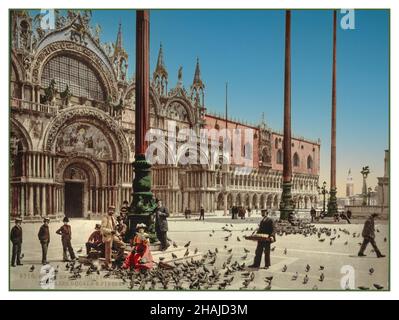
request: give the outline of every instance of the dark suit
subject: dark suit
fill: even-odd
[[[201,208],[200,211],[200,215],[199,220],[202,220],[200,219],[204,220],[205,211],[204,208]]]
[[[68,250],[71,259],[75,259],[75,255],[71,244],[71,226],[69,225],[63,225],[55,232],[60,235],[61,235],[61,239],[63,248],[63,261],[68,260],[67,252]]]
[[[50,240],[49,228],[48,225],[43,224],[40,228],[39,230],[38,237],[41,244],[42,250],[42,263],[47,263],[47,253],[48,247]]]
[[[11,229],[10,238],[10,239],[12,243],[12,252],[11,265],[15,266],[15,264],[21,264],[20,257],[21,253],[22,239],[22,227],[18,225],[16,225]]]
[[[369,242],[371,244],[378,257],[382,255],[376,244],[375,239],[375,226],[374,219],[373,217],[369,217],[366,221],[362,232],[363,242],[359,251],[359,255],[363,255],[366,248]]]
[[[256,267],[260,267],[262,253],[264,252],[265,258],[265,267],[269,267],[271,265],[270,258],[270,248],[271,242],[269,241],[258,241],[257,247],[255,252],[255,256],[253,265]],[[275,229],[273,220],[266,216],[261,220],[257,233],[268,234],[273,237],[275,242]]]
[[[161,250],[166,250],[169,245],[167,241],[167,236],[168,226],[167,217],[169,217],[169,213],[166,207],[160,207],[155,209],[155,228],[157,236],[161,244]]]

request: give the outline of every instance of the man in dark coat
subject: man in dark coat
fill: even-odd
[[[12,252],[11,265],[12,267],[16,267],[16,265],[23,265],[21,262],[20,258],[21,254],[21,250],[23,234],[21,224],[23,219],[19,218],[15,218],[15,225],[11,230],[10,235],[10,239],[12,243]]]
[[[315,222],[314,221],[316,217],[316,211],[314,207],[311,207],[310,213],[311,217],[311,222]]]
[[[187,219],[191,218],[191,210],[188,208],[186,208],[184,213],[185,215],[185,219]]]
[[[63,249],[63,261],[65,262],[69,262],[67,252],[68,250],[71,259],[74,260],[76,259],[71,243],[72,236],[71,235],[71,226],[67,223],[69,223],[69,221],[68,217],[64,217],[63,222],[64,224],[55,232],[61,236],[62,245]]]
[[[205,212],[204,208],[203,207],[202,205],[200,208],[200,215],[199,220],[204,220]]]
[[[38,235],[39,240],[41,244],[42,250],[42,264],[44,265],[48,264],[47,259],[47,255],[48,247],[50,240],[49,225],[49,218],[45,217],[43,221],[43,225],[40,227]]]
[[[167,237],[168,225],[167,218],[169,217],[169,213],[167,208],[163,206],[162,201],[158,199],[157,202],[157,207],[155,210],[155,229],[157,237],[159,240],[161,244],[160,245],[160,250],[164,251],[165,250],[169,247],[169,242],[168,244]]]
[[[265,269],[269,268],[271,264],[270,259],[270,247],[272,242],[275,242],[275,230],[274,223],[272,219],[268,217],[268,210],[261,210],[262,217],[263,217],[259,225],[259,227],[256,233],[265,234],[269,234],[269,239],[260,241],[258,241],[257,247],[255,252],[255,256],[253,264],[248,267],[253,268],[259,268],[260,266],[262,253],[264,252],[265,258]]]
[[[371,244],[378,258],[381,258],[386,257],[380,251],[377,246],[375,240],[375,224],[374,220],[378,215],[377,213],[373,213],[366,221],[362,232],[363,242],[359,251],[358,256],[363,257],[361,256],[366,256],[364,252],[369,242]]]

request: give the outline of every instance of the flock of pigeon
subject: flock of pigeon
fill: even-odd
[[[166,251],[155,263],[155,268],[138,272],[116,268],[111,271],[104,271],[91,261],[87,266],[75,261],[65,264],[65,272],[69,272],[68,279],[72,281],[85,277],[93,277],[119,280],[128,288],[134,290],[223,290],[227,289],[234,290],[244,290],[248,289],[257,290],[271,290],[273,282],[278,275],[284,273],[289,269],[287,265],[283,265],[282,269],[273,276],[267,276],[263,278],[263,282],[256,280],[256,271],[247,267],[250,250],[233,244],[230,248],[225,243],[222,249],[208,250],[205,254],[199,255],[197,247],[191,251],[191,240],[184,245],[186,249],[183,257],[179,259],[175,253]],[[295,227],[285,223],[277,223],[276,232],[279,237],[295,234],[307,237],[313,237],[320,242],[327,242],[331,245],[341,237],[354,238],[360,238],[360,233],[352,233],[344,228],[332,228],[320,227],[307,223],[299,224]],[[318,282],[322,283],[325,279],[325,266],[312,267],[307,263],[302,274],[295,270],[291,272],[291,281],[296,281],[305,285],[309,283],[310,273],[314,268],[317,272]],[[233,241],[234,224],[226,224],[219,231],[212,230],[208,237],[214,237],[220,232],[224,233],[221,239],[227,242]],[[374,289],[383,290],[384,286],[374,283]],[[242,233],[255,231],[248,227],[241,230]],[[370,266],[368,274],[372,277],[375,270]],[[60,265],[56,266],[54,278],[56,280]],[[358,290],[368,290],[371,288],[359,285]],[[282,249],[283,255],[288,255],[288,248]],[[190,253],[198,254],[195,258],[189,258]],[[241,241],[240,236],[234,237],[237,242]],[[173,241],[173,247],[178,248],[177,243]],[[311,289],[318,290],[317,283]],[[30,272],[34,271],[35,267],[31,265]],[[243,250],[242,254],[237,254],[237,250]],[[276,246],[272,246],[270,250],[275,251]],[[347,239],[342,245],[348,245]],[[165,260],[172,261],[167,263],[162,262]],[[298,289],[306,288],[298,285]]]

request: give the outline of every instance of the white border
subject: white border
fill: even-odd
[[[358,8],[391,8],[391,88],[398,88],[398,64],[394,58],[399,57],[398,46],[399,2],[386,0],[357,2],[353,0],[320,2],[321,1],[277,1],[271,2],[246,0],[245,2],[220,1],[204,0],[200,3],[172,0],[161,2],[157,0],[138,1],[124,0],[116,0],[111,3],[95,0],[71,0],[67,2],[60,0],[42,1],[2,0],[0,4],[0,42],[2,46],[0,53],[2,70],[0,81],[1,98],[0,117],[0,133],[1,149],[3,154],[0,158],[1,186],[1,203],[0,225],[2,229],[0,233],[1,256],[0,263],[0,299],[104,299],[108,300],[119,299],[151,299],[160,300],[171,299],[176,300],[227,299],[250,300],[269,299],[267,300],[282,299],[286,300],[293,299],[392,299],[399,296],[399,279],[395,270],[399,270],[398,256],[399,230],[398,206],[396,202],[391,203],[391,269],[391,292],[248,292],[147,292],[8,292],[8,233],[6,232],[8,223],[8,182],[6,154],[8,149],[8,72],[9,55],[8,47],[9,39],[8,8],[63,8],[67,7],[74,8],[84,7],[89,8],[229,8]],[[391,90],[391,163],[398,163],[398,153],[397,149],[398,127],[394,125],[393,119],[399,119],[398,110],[398,90]],[[391,195],[397,194],[396,180],[398,176],[397,167],[391,166]]]

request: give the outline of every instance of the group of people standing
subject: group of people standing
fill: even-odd
[[[107,214],[102,219],[100,224],[95,224],[95,229],[89,237],[85,245],[87,255],[93,250],[104,255],[105,260],[104,269],[110,269],[112,261],[112,250],[116,251],[115,261],[123,261],[126,245],[125,241],[128,229],[127,224],[128,202],[124,201],[118,217],[114,217],[115,211],[115,206],[109,206]],[[156,235],[160,242],[160,250],[165,250],[170,246],[167,235],[169,214],[168,209],[164,207],[161,200],[157,200],[157,206],[154,212],[155,227]],[[72,229],[69,223],[69,217],[64,217],[62,226],[56,230],[56,234],[60,235],[63,251],[63,261],[66,262],[77,259],[71,243],[72,237]],[[11,266],[23,265],[21,261],[22,235],[22,218],[17,217],[14,225],[10,233],[10,239],[12,243],[12,249]],[[148,255],[149,245],[148,234],[144,232],[147,227],[145,224],[137,224],[136,229],[136,235],[129,241],[133,248],[132,253],[136,254],[135,258],[128,261],[138,261],[138,255]],[[42,251],[42,257],[41,261],[43,265],[48,264],[47,255],[50,239],[49,218],[45,217],[42,224],[39,229],[38,236]],[[144,267],[150,264],[141,264]],[[131,265],[131,263],[125,263],[125,265]]]
[[[203,220],[204,222],[205,214],[205,210],[203,206],[201,206],[200,209],[199,216],[198,220]],[[191,213],[192,215],[191,208],[190,210],[187,206],[184,212],[185,218],[186,219],[190,219],[191,217]]]

